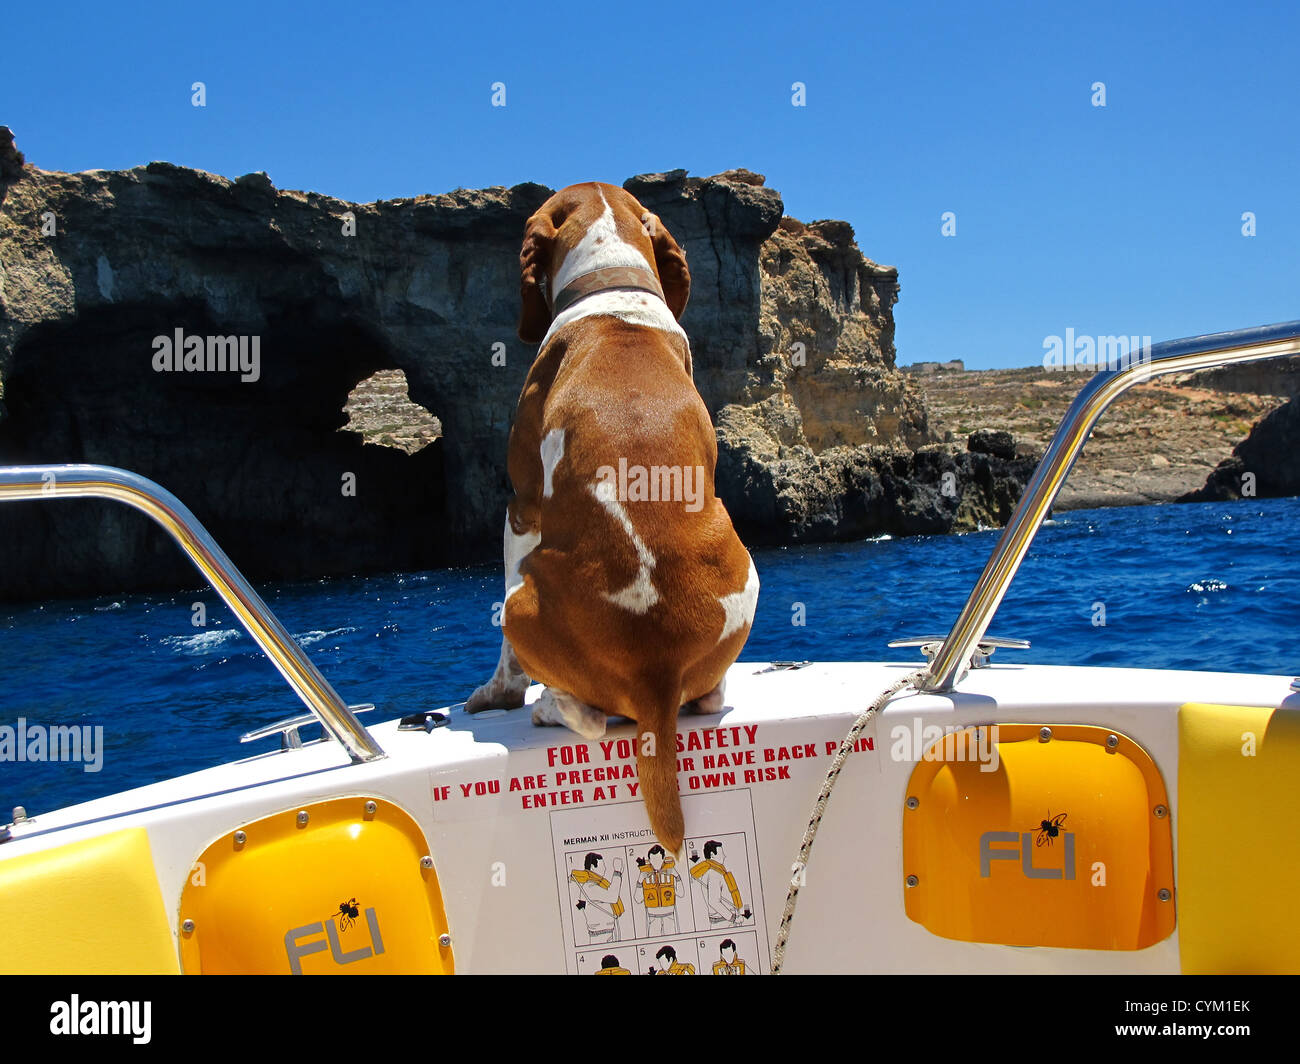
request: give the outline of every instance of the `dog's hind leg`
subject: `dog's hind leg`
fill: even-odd
[[[565,726],[587,739],[598,739],[606,733],[607,714],[598,708],[587,705],[568,693],[549,686],[533,706],[532,720],[535,725]]]
[[[509,640],[503,634],[501,651],[495,672],[489,681],[475,690],[466,703],[466,711],[472,713],[495,708],[512,709],[522,707],[530,679],[521,667]],[[524,559],[540,542],[540,533],[529,531],[518,533],[514,531],[508,510],[505,525],[504,538],[505,601],[509,601],[511,594],[523,585],[520,567]]]
[[[722,712],[724,706],[725,688],[726,681],[725,676],[714,689],[701,697],[685,703],[681,706],[681,712],[698,715],[710,715]]]

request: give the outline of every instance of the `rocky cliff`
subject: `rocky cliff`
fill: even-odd
[[[27,164],[0,131],[0,463],[92,462],[124,466],[162,483],[189,505],[251,578],[294,578],[439,565],[499,557],[507,435],[519,389],[536,350],[516,339],[519,247],[526,218],[552,191],[534,183],[356,205],[314,193],[276,189],[264,173],[230,179],[158,162],[123,171],[47,172]],[[697,383],[719,433],[718,490],[751,542],[838,538],[881,532],[943,531],[1004,520],[1028,471],[1023,460],[931,444],[922,397],[894,367],[893,318],[898,273],[864,258],[845,222],[800,223],[784,217],[780,196],[747,170],[698,179],[677,171],[631,178],[625,186],[660,216],[687,252],[694,283],[683,325],[691,339]],[[194,584],[195,576],[170,542],[143,517],[116,504],[74,500],[0,506],[0,599]],[[399,369],[423,417],[416,431],[391,431],[385,447],[349,430],[344,405],[357,382]]]
[[[1287,358],[1253,362],[1201,371],[1186,376],[1186,381],[1196,387],[1209,388],[1224,392],[1293,397],[1300,395],[1300,355]]]
[[[1210,474],[1202,487],[1181,497],[1178,502],[1230,501],[1244,498],[1300,496],[1300,401],[1293,397],[1255,424],[1246,438]]]

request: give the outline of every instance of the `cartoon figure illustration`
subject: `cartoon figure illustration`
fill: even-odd
[[[657,967],[651,968],[647,974],[654,975],[695,975],[696,971],[692,964],[678,962],[675,949],[670,945],[664,945],[656,954]]]
[[[726,854],[720,842],[709,840],[703,847],[704,859],[691,868],[690,874],[702,888],[710,926],[736,925],[750,918],[753,913],[745,907],[734,874],[725,867]]]
[[[619,959],[613,955],[606,955],[601,960],[602,967],[593,974],[598,975],[629,975],[632,973],[628,969],[621,967],[619,963]]]
[[[579,898],[575,906],[585,916],[590,942],[619,942],[618,920],[625,910],[620,895],[624,864],[620,858],[614,858],[612,876],[606,879],[603,855],[593,852],[586,855],[583,869],[570,871],[570,881],[576,885]]]
[[[712,964],[712,975],[747,975],[746,962],[738,958],[736,945],[732,939],[725,939],[720,944],[720,960]]]
[[[663,847],[657,844],[648,851],[647,860],[637,859],[639,876],[634,897],[646,910],[648,929],[647,934],[651,936],[663,936],[676,935],[679,931],[676,908],[681,889],[681,877],[675,870],[675,862],[667,857]]]

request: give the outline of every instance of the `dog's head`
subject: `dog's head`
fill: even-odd
[[[554,298],[574,279],[598,270],[620,267],[647,267],[657,278],[667,304],[675,318],[680,318],[689,298],[690,278],[684,253],[656,215],[646,209],[627,190],[608,184],[590,182],[567,187],[553,195],[529,218],[520,255],[521,277],[521,315],[517,334],[525,343],[540,343],[552,321]]]

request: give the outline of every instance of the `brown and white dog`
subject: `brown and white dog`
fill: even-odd
[[[669,852],[680,852],[684,833],[676,770],[678,709],[711,714],[722,709],[724,676],[748,637],[759,589],[758,575],[713,487],[718,446],[709,414],[693,383],[690,344],[678,323],[691,288],[685,254],[657,218],[621,187],[592,182],[568,187],[552,196],[528,221],[521,255],[521,340],[542,345],[523,386],[509,443],[508,470],[515,494],[506,511],[503,643],[496,673],[468,699],[467,711],[521,707],[531,678],[548,686],[532,711],[536,724],[563,724],[591,740],[604,734],[608,715],[629,718],[639,723],[638,773],[652,828]]]

